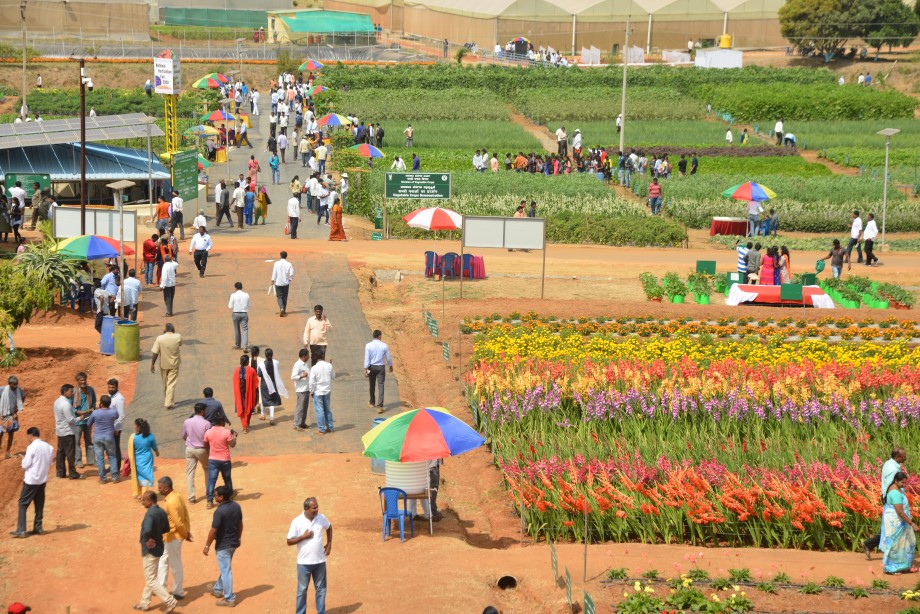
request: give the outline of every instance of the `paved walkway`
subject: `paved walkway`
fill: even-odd
[[[282,409],[276,408],[276,426],[254,419],[249,434],[241,435],[236,454],[257,456],[307,452],[350,452],[363,450],[360,439],[379,415],[367,406],[369,386],[363,376],[363,347],[372,337],[357,296],[358,284],[342,254],[317,254],[315,248],[328,240],[329,227],[317,224],[305,209],[297,241],[284,237],[289,180],[296,174],[303,176],[301,165],[289,162],[282,169],[282,185],[269,185],[269,220],[264,226],[242,229],[212,228],[214,246],[205,278],[198,278],[186,242],[180,242],[179,271],[173,318],[167,319],[159,288],[146,289],[142,295],[141,360],[134,403],[129,408],[130,416],[147,418],[165,457],[181,457],[185,454],[180,432],[183,420],[189,416],[204,387],[211,386],[237,429],[241,430],[233,409],[232,376],[242,352],[233,348],[233,329],[227,304],[235,281],[242,281],[251,298],[250,345],[273,349],[290,395]],[[303,330],[315,304],[322,304],[333,326],[329,336],[329,355],[337,372],[332,395],[332,410],[336,426],[334,435],[319,435],[314,427],[303,433],[293,431],[294,387],[289,375],[302,343]],[[149,373],[150,348],[168,320],[183,337],[182,360],[176,394],[176,410],[165,411],[160,376]],[[276,298],[268,294],[272,265],[281,249],[287,250],[296,273],[288,301],[289,318],[279,318]],[[244,173],[251,150],[233,150],[230,164],[211,167],[211,181]],[[235,236],[277,237],[277,249],[254,254],[251,248],[233,253],[233,243]],[[268,156],[263,147],[268,131],[267,114],[249,132],[261,168],[268,169]],[[395,375],[387,373],[385,418],[402,410]],[[209,222],[213,226],[214,207],[212,201],[203,207]],[[308,423],[315,426],[315,415],[311,404]],[[302,253],[306,247],[314,248],[310,254]]]

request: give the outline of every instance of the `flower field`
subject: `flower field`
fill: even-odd
[[[838,343],[822,338],[782,342],[780,336],[717,339],[699,333],[700,322],[542,322],[530,313],[518,324],[488,322],[467,327],[479,331],[474,347],[474,368],[466,377],[473,414],[488,435],[511,498],[532,536],[550,535],[582,539],[586,518],[593,540],[742,545],[846,550],[876,529],[880,515],[878,473],[886,452],[894,443],[913,449],[920,413],[920,349],[902,336],[891,342]],[[653,335],[617,336],[608,329],[612,326],[652,326]],[[851,321],[825,321],[815,328],[847,330]],[[913,339],[915,322],[880,329],[904,331]]]

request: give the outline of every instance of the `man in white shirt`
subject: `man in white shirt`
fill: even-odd
[[[482,171],[482,162],[481,157],[480,150],[476,150],[475,154],[473,156],[472,161],[473,169],[476,171]]]
[[[237,181],[232,196],[232,201],[231,212],[237,215],[238,228],[243,229],[243,212],[245,204],[245,192],[242,186],[242,182]],[[233,226],[231,218],[231,228]]]
[[[296,613],[305,613],[307,609],[307,591],[311,577],[316,591],[315,602],[317,612],[325,612],[326,578],[326,557],[331,553],[333,533],[331,523],[324,515],[318,513],[318,503],[315,497],[309,497],[304,502],[304,512],[292,520],[287,536],[287,544],[291,546],[297,545],[297,572],[298,584],[295,607]],[[326,535],[325,546],[323,542],[323,534],[324,530]]]
[[[183,212],[184,200],[179,195],[178,191],[174,190],[173,189],[172,194],[173,197],[171,203],[172,216],[170,222],[170,231],[174,231],[177,226],[179,227],[180,236],[180,240],[184,240],[184,233]]]
[[[573,138],[572,146],[574,152],[580,152],[582,148],[582,135],[580,129],[576,129]]]
[[[212,241],[210,235],[208,234],[204,225],[198,226],[198,233],[193,236],[189,245],[189,253],[194,255],[194,262],[196,267],[199,272],[199,276],[203,278],[205,273],[209,253],[212,248]]]
[[[278,136],[277,143],[279,155],[282,164],[286,163],[285,156],[288,145],[288,140],[285,134],[286,128],[284,126],[282,133]]]
[[[250,148],[253,148],[251,143],[249,140],[247,131],[248,129],[245,121],[240,121],[239,126],[239,142],[238,146],[242,147],[244,143]]]
[[[406,166],[404,161],[398,156],[396,156],[393,163],[391,165],[391,170],[402,171],[406,171]],[[474,165],[476,161],[474,156]]]
[[[567,134],[566,134],[564,126],[560,126],[555,133],[557,139],[558,155],[563,156],[567,156],[568,148]]]
[[[257,89],[254,88],[250,94],[251,110],[253,116],[260,116],[258,105],[260,94]]]
[[[863,236],[863,224],[857,209],[852,212],[852,222],[851,226],[850,239],[846,248],[847,256],[851,258],[851,253],[854,246],[856,247],[858,256],[857,264],[863,263],[863,256],[861,243]]]
[[[280,311],[280,317],[286,317],[286,308],[289,286],[294,276],[294,269],[290,262],[286,261],[287,255],[287,251],[280,251],[280,259],[274,263],[271,280],[275,290]],[[289,203],[289,213],[292,206],[292,201],[297,201],[293,197]],[[298,208],[300,203],[297,203]]]
[[[224,184],[222,180],[215,185],[214,190],[214,198],[217,223],[219,225],[221,218],[221,194]]]
[[[139,296],[142,290],[142,284],[136,277],[136,273],[135,269],[128,270],[128,276],[122,283],[122,291],[124,298],[123,309],[123,313],[129,320],[137,321],[137,312],[139,301]]]
[[[316,148],[315,148],[314,152],[317,162],[318,171],[321,175],[325,173],[326,163],[328,155],[328,149],[321,140]]]
[[[18,518],[16,531],[10,534],[15,538],[24,538],[30,535],[43,535],[42,527],[46,485],[49,471],[54,450],[52,446],[41,439],[39,429],[33,426],[26,431],[30,442],[20,465],[25,472],[18,507]],[[34,502],[34,512],[33,531],[26,532],[28,506]],[[331,542],[331,528],[330,530],[330,544]]]
[[[777,145],[783,145],[784,125],[782,119],[781,119],[776,122],[774,129],[774,132],[776,140]]]
[[[115,444],[116,467],[121,468],[122,455],[120,445],[120,439],[126,417],[125,408],[125,398],[119,391],[119,380],[112,378],[107,381],[108,393],[111,400],[110,407],[118,412],[118,417],[113,426],[113,433]]]
[[[319,193],[320,181],[317,173],[314,173],[311,177],[308,183],[308,191],[310,196],[309,203],[309,210],[313,212],[317,211],[319,207]],[[311,161],[315,160],[315,156],[312,160]]]
[[[314,349],[311,345],[311,353],[313,364],[309,376],[309,387],[313,397],[318,430],[321,435],[334,430],[334,423],[330,403],[332,381],[336,378],[332,363],[325,360],[325,354],[326,346],[318,346]]]
[[[318,191],[319,205],[317,211],[317,220],[316,224],[320,226],[324,214],[326,218],[325,224],[329,225],[330,196],[331,192],[326,182],[322,180],[319,184]]]
[[[378,414],[382,414],[384,410],[384,391],[387,365],[390,372],[393,373],[393,364],[388,345],[381,340],[382,334],[381,330],[373,330],[373,340],[366,344],[364,356],[364,375],[369,381],[369,407],[376,407]],[[375,400],[375,386],[377,392]]]
[[[175,294],[176,280],[176,275],[177,263],[172,260],[171,255],[164,255],[164,263],[161,270],[161,277],[160,286],[163,292],[164,301],[166,306],[166,316],[173,316],[173,302]]]
[[[197,216],[194,218],[192,226],[197,229],[204,227],[208,224],[206,222],[206,218],[203,212],[199,212]],[[218,188],[221,186],[218,184]]]
[[[287,204],[287,212],[289,224],[290,235],[291,239],[297,239],[297,230],[300,219],[300,202],[299,198],[292,195]]]
[[[231,315],[234,328],[234,348],[248,350],[249,349],[248,338],[248,314],[250,307],[250,298],[249,294],[243,291],[243,284],[237,280],[234,285],[236,291],[230,296],[228,307],[231,311]]]
[[[878,235],[878,229],[874,218],[874,214],[870,213],[868,216],[868,220],[863,231],[863,239],[865,242],[865,265],[868,266],[878,263],[879,259],[874,253],[874,242]]]
[[[291,378],[295,385],[296,399],[296,404],[293,425],[294,431],[302,431],[308,428],[307,422],[308,405],[310,393],[309,392],[309,350],[302,348],[299,352],[299,358],[294,364],[292,369]]]
[[[71,402],[74,392],[74,386],[70,384],[64,384],[60,390],[60,395],[55,401],[53,407],[57,437],[56,474],[57,478],[84,479],[84,475],[77,473],[75,463],[75,434],[74,427],[76,422]]]

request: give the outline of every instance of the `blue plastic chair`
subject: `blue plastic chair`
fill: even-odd
[[[461,277],[466,277],[473,280],[473,254],[463,254],[462,261]]]
[[[445,275],[449,275],[452,280],[456,276],[454,268],[455,263],[459,257],[458,253],[450,252],[445,254],[441,257],[440,266],[441,275],[443,280]]]
[[[409,518],[410,535],[414,537],[414,529],[412,525],[412,515],[408,512],[407,503],[408,500],[406,492],[397,488],[385,487],[379,489],[381,508],[383,516],[382,541],[385,541],[390,534],[391,530],[391,523],[398,520],[400,529],[400,541],[404,542],[404,536],[405,520]],[[403,504],[400,510],[400,502]]]
[[[435,277],[436,272],[437,254],[432,251],[425,251],[425,278]]]

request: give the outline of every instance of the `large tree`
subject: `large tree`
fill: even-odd
[[[882,0],[875,21],[864,38],[865,42],[871,47],[876,48],[876,58],[877,60],[882,46],[887,45],[891,48],[895,46],[909,47],[920,32],[920,17],[900,0]],[[916,5],[920,7],[920,2]]]
[[[779,19],[783,36],[799,49],[813,49],[824,55],[826,62],[845,49],[848,39],[864,39],[879,13],[880,0],[788,0],[779,11]]]

